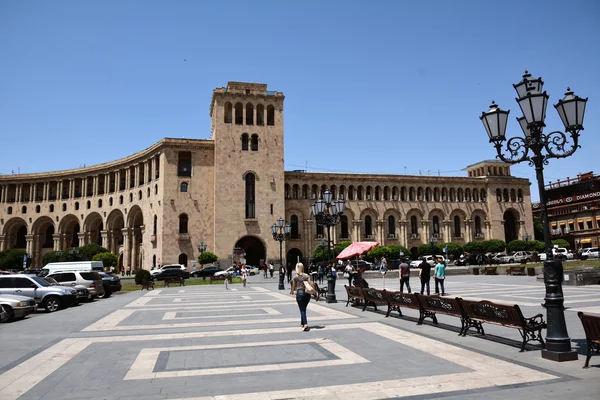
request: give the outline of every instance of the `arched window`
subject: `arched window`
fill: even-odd
[[[449,192],[449,196],[450,202],[455,202],[456,200],[456,195],[455,190],[454,188],[450,188]]]
[[[255,175],[251,173],[247,173],[245,179],[245,211],[246,219],[251,219],[255,218]]]
[[[129,194],[130,202],[133,202],[133,193],[131,193]]]
[[[343,185],[341,185],[339,189],[339,199],[345,199],[346,197],[346,187]]]
[[[155,188],[155,195],[159,194],[158,193],[158,186],[156,183]]]
[[[251,150],[254,151],[258,151],[259,142],[258,139],[258,135],[256,134],[252,134],[251,141]]]
[[[418,224],[417,217],[413,215],[410,219],[410,233],[416,237],[416,236],[418,233]]]
[[[503,201],[505,202],[509,202],[509,193],[508,189],[505,188],[503,191]]]
[[[464,200],[463,189],[461,188],[460,187],[457,191],[457,201],[459,202],[463,202]]]
[[[183,253],[179,255],[178,260],[178,264],[182,265],[185,267],[187,267],[188,256],[184,253]]]
[[[36,213],[40,213],[41,212],[41,208],[38,204],[35,209]]]
[[[26,206],[22,206],[22,214],[26,214],[27,212],[27,208]],[[78,207],[78,203],[74,203],[77,205]],[[78,209],[78,208],[79,207],[75,208]]]
[[[138,193],[138,199],[141,200],[142,200],[143,194],[141,190],[139,190]]]
[[[471,201],[471,191],[468,187],[465,191],[465,199],[468,203],[469,202]]]
[[[355,198],[355,193],[354,186],[350,185],[348,189],[348,200],[354,200]]]
[[[224,123],[232,123],[232,105],[230,102],[226,102],[224,106]]]
[[[415,201],[416,199],[416,193],[414,187],[410,187],[409,190],[409,201]]]
[[[180,186],[180,192],[188,192],[188,183],[186,182],[182,182]]]
[[[454,219],[454,236],[455,238],[459,238],[462,236],[461,233],[461,223],[460,218],[459,216],[455,216]]]
[[[62,210],[64,213],[67,209],[67,205],[68,204],[64,203],[62,205]]]
[[[448,201],[448,193],[446,188],[442,188],[441,195],[441,197],[442,201]]]
[[[306,184],[302,186],[302,199],[308,199],[308,184],[307,186]]]
[[[345,215],[342,215],[340,219],[341,221],[341,239],[345,239],[349,238],[348,219],[349,218]]]
[[[156,255],[153,255],[152,260],[152,266],[155,267],[157,266],[156,261]]]
[[[484,202],[484,204],[487,200],[486,193],[484,189],[481,189],[480,194],[481,203],[482,202]]]
[[[337,198],[337,189],[336,185],[332,185],[331,184],[330,191],[332,194],[332,198],[335,199]]]
[[[97,204],[98,208],[102,208],[103,203],[102,200],[103,199],[99,199]]]
[[[262,104],[258,104],[256,108],[256,115],[257,125],[262,126],[264,125],[264,107]]]
[[[476,216],[475,219],[475,233],[476,235],[480,235],[482,233],[481,224],[481,218],[478,216]]]
[[[371,186],[367,186],[366,189],[366,200],[372,200],[372,190]]]
[[[392,200],[394,201],[398,201],[399,197],[398,189],[395,185],[392,189]]]
[[[242,125],[243,123],[243,107],[241,103],[236,103],[235,106],[235,124],[238,125]]]
[[[523,194],[522,189],[518,189],[517,192],[517,201],[519,202],[523,202]]]
[[[299,186],[296,184],[294,184],[292,190],[292,198],[295,199],[299,199]]]
[[[385,201],[389,201],[390,199],[390,194],[389,187],[387,186],[385,186],[383,190],[383,197]]]
[[[192,175],[192,152],[178,152],[178,176],[191,177]]]
[[[369,215],[365,216],[364,225],[365,238],[372,238],[372,219]]]
[[[290,199],[291,197],[290,188],[289,184],[285,184],[284,189],[284,195],[285,199]]]
[[[375,200],[377,201],[381,201],[381,188],[378,186],[376,186],[375,191]]]
[[[74,208],[75,210],[79,210],[79,202],[75,202],[74,204]],[[26,207],[24,207],[24,214],[26,211]]]
[[[423,201],[424,200],[424,196],[423,189],[422,187],[418,187],[417,192],[417,198],[419,201]]]
[[[401,201],[407,201],[408,197],[407,196],[407,191],[406,187],[402,186],[400,190],[400,197]]]
[[[151,194],[150,188],[148,186],[147,191],[147,197],[149,198]]]
[[[275,124],[274,122],[275,120],[275,110],[273,105],[268,105],[267,108],[267,125],[272,126],[276,125]]]
[[[179,217],[179,233],[182,234],[187,234],[188,232],[188,216],[185,214],[181,214]]]
[[[155,215],[153,221],[153,235],[157,235],[157,215]]]
[[[54,205],[50,205],[49,208],[49,212],[54,212]]]
[[[395,238],[395,226],[396,228],[395,217],[393,216],[389,216],[388,219],[388,237],[391,238]]]
[[[436,215],[437,216],[433,216],[433,227],[432,225],[434,235],[439,235],[440,231],[439,217]]]
[[[248,151],[249,145],[249,136],[246,132],[241,135],[242,151]]]
[[[86,203],[86,209],[90,209],[91,207],[91,201],[88,200]]]
[[[425,199],[427,202],[431,202],[432,200],[432,193],[431,188],[427,187],[425,191]]]
[[[433,195],[434,200],[435,202],[439,202],[440,200],[440,193],[439,188],[434,188]]]
[[[253,125],[254,123],[253,118],[254,108],[252,103],[247,103],[246,106],[246,125]]]
[[[510,192],[510,201],[512,202],[516,202],[516,193],[515,189],[511,189]]]
[[[473,202],[478,202],[479,200],[479,196],[478,191],[477,189],[473,189],[472,193],[473,195]]]
[[[9,206],[7,209],[7,214],[11,215],[13,210],[12,211],[12,206]],[[51,211],[53,211],[52,209]]]
[[[318,199],[317,198],[317,193],[318,189],[317,185],[312,185],[311,190],[311,198],[314,200]]]
[[[290,219],[291,231],[290,235],[292,239],[297,239],[301,236],[299,236],[298,225],[298,218],[296,215],[292,215]]]

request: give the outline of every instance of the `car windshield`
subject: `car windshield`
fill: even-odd
[[[30,278],[32,279],[41,286],[44,287],[52,286],[43,278],[35,276],[31,276]]]
[[[81,277],[86,280],[98,280],[98,276],[93,272],[81,272]]]
[[[513,256],[516,254],[513,252],[506,254],[506,256]]]
[[[45,277],[47,278],[40,278],[38,279],[42,279],[48,282],[48,284],[54,286],[59,285],[59,284],[54,278],[50,277]]]

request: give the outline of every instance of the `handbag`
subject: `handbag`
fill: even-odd
[[[348,279],[350,276],[348,272],[344,272],[343,274],[343,278],[344,278]]]
[[[315,294],[316,292],[312,284],[307,280],[305,280],[304,282],[303,280],[305,292],[311,295]]]

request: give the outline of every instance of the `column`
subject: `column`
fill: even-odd
[[[127,266],[131,266],[130,255],[130,241],[129,228],[123,228],[121,231],[123,235],[123,265],[126,269],[127,271]]]
[[[465,220],[465,242],[473,241],[472,240],[472,220]]]
[[[125,189],[127,190],[129,188],[130,182],[130,174],[131,172],[129,166],[125,171]]]
[[[132,231],[131,239],[132,243],[131,250],[131,260],[132,272],[141,267],[138,264],[138,254],[139,250],[138,245],[139,245],[138,240],[138,236],[136,232],[136,228],[133,228]]]
[[[5,250],[5,235],[0,235],[0,252],[1,252]]]
[[[377,234],[376,240],[383,244],[382,245],[387,241],[387,237],[385,237],[383,226],[383,222],[385,221],[380,220],[376,220]]]
[[[35,183],[31,184],[30,185],[29,201],[33,202],[35,201],[34,194],[34,187],[37,185]]]
[[[16,196],[15,203],[19,203],[21,200],[21,193],[22,187],[19,183],[16,188]]]
[[[61,234],[53,234],[53,251],[59,251],[60,249],[60,240]]]
[[[353,241],[360,241],[361,239],[361,234],[360,230],[361,224],[361,220],[352,220],[353,230],[352,228],[353,232],[352,233]]]
[[[101,243],[103,247],[107,248],[107,250],[111,251],[111,249],[107,246],[109,246],[108,237],[108,231],[106,230],[102,230],[100,231],[101,239]]]
[[[400,245],[407,247],[407,225],[408,221],[404,220],[398,222],[400,222],[399,228],[400,232],[399,241]]]
[[[82,246],[88,244],[88,241],[89,237],[88,232],[82,232],[78,233],[79,246]]]
[[[34,236],[35,235],[29,234],[25,236],[26,240],[26,250],[27,254],[32,255],[33,247],[33,240]]]
[[[120,176],[121,170],[116,170],[114,176],[115,174],[115,192],[118,192],[120,189]]]
[[[151,181],[155,179],[155,172],[156,168],[155,157],[152,157],[150,161],[150,171],[151,175],[150,176],[149,181]]]
[[[428,243],[429,241],[430,236],[429,231],[429,221],[427,220],[423,220],[421,221],[422,225],[422,229],[421,227],[422,233],[421,238],[423,243]]]

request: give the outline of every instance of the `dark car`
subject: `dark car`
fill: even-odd
[[[204,278],[213,276],[216,272],[222,271],[223,270],[219,267],[215,266],[207,266],[202,269],[198,270],[195,271],[190,274],[191,277],[204,277]]]
[[[97,297],[102,298],[106,298],[110,297],[112,293],[116,292],[121,291],[122,287],[121,282],[119,277],[114,274],[110,273],[102,272],[97,273],[102,277],[102,281],[104,289],[104,295]]]
[[[20,272],[20,274],[30,275],[34,275],[37,276],[41,271],[41,269],[35,269],[31,268],[33,269],[27,269],[23,271]]]
[[[166,278],[177,277],[184,278],[182,279],[187,279],[191,276],[189,272],[178,269],[164,269],[153,277],[157,280],[162,280]]]

